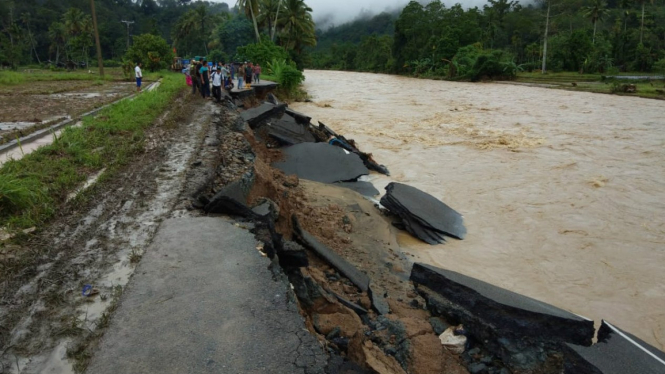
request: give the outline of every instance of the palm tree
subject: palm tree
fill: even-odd
[[[64,24],[67,31],[70,35],[77,36],[83,32],[84,25],[85,15],[80,9],[74,8],[70,8],[63,16]]]
[[[177,21],[176,26],[173,31],[174,46],[194,32],[198,32],[203,38],[204,49],[208,55],[208,33],[206,33],[206,29],[207,25],[217,24],[223,21],[229,15],[214,15],[210,13],[208,7],[205,5],[201,5],[196,8],[191,10],[186,13]]]
[[[630,9],[633,4],[633,0],[620,0],[619,4],[619,8],[624,9],[624,33],[626,32],[627,28],[627,23],[628,17],[630,13]]]
[[[49,28],[48,33],[49,38],[52,44],[51,47],[56,47],[56,57],[55,61],[57,66],[59,59],[60,47],[66,43],[67,32],[66,34],[65,24],[58,22],[53,22]]]
[[[257,41],[257,43],[260,42],[260,35],[258,27],[257,18],[259,11],[259,0],[237,0],[237,6],[239,9],[243,9],[246,16],[251,18],[253,22],[254,27]]]
[[[301,53],[304,46],[316,46],[316,42],[315,25],[311,16],[312,9],[302,0],[285,0],[285,5],[284,10],[278,21],[282,27],[281,36],[281,41],[283,46],[287,49],[291,49]]]
[[[602,21],[608,14],[607,5],[604,0],[592,0],[591,5],[586,7],[582,8],[583,14],[590,19],[594,27],[592,43],[595,44],[595,39],[598,21]]]
[[[35,54],[36,57],[39,64],[41,64],[41,62],[36,50],[35,41],[30,26],[30,14],[28,13],[22,13],[21,18],[22,22],[25,24],[28,31],[28,36],[32,49],[32,50]]]
[[[642,44],[643,38],[644,25],[645,11],[645,6],[648,1],[650,4],[654,4],[654,0],[636,0],[641,4],[642,8],[641,21],[640,40],[640,44]]]
[[[260,9],[259,14],[257,18],[257,22],[260,27],[268,29],[270,36],[270,40],[274,42],[280,12],[283,7],[283,0],[261,0],[260,5]]]

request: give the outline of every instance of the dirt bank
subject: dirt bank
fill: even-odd
[[[399,244],[422,261],[459,272],[544,301],[595,320],[607,319],[659,348],[665,350],[665,287],[662,282],[662,266],[665,262],[665,222],[662,217],[665,210],[665,136],[662,131],[664,102],[653,100],[497,84],[443,82],[373,74],[339,72],[307,71],[305,86],[315,102],[293,104],[293,108],[327,124],[371,150],[392,171],[392,178],[376,177],[373,182],[380,191],[392,180],[407,183],[440,198],[464,215],[469,232],[467,239],[433,247],[419,242],[408,235],[399,235]]]

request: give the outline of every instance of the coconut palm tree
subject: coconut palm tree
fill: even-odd
[[[282,45],[287,49],[292,49],[299,53],[302,52],[302,48],[306,46],[316,46],[316,42],[315,25],[311,16],[312,9],[302,0],[285,0],[285,4],[284,9],[279,18],[279,23],[282,29],[280,37]]]
[[[270,40],[274,42],[280,12],[283,7],[283,0],[261,0],[260,5],[259,14],[257,18],[258,25],[262,28],[266,28],[269,32],[270,36]]]
[[[595,39],[598,21],[601,21],[608,15],[607,4],[604,0],[592,0],[591,5],[586,7],[582,8],[583,14],[590,19],[594,26],[592,43],[595,44]]]
[[[85,15],[80,9],[74,8],[70,8],[63,16],[63,21],[66,29],[69,34],[73,36],[79,36],[83,31],[84,27]]]
[[[645,6],[648,1],[650,4],[654,4],[654,0],[637,0],[641,5],[642,10],[641,15],[641,20],[640,39],[640,44],[642,44],[643,38],[644,25],[645,13]]]
[[[243,10],[246,16],[252,19],[255,31],[257,43],[260,42],[260,35],[258,27],[257,18],[259,14],[259,0],[237,0],[237,7],[242,10]]]
[[[619,7],[625,11],[623,12],[624,18],[624,33],[626,32],[627,28],[627,23],[628,17],[630,13],[630,9],[633,4],[634,0],[620,0],[619,3]]]
[[[205,5],[201,5],[196,8],[191,10],[186,13],[177,21],[176,26],[173,31],[174,46],[194,32],[202,34],[204,47],[207,55],[208,53],[208,36],[213,27],[208,28],[208,26],[221,22],[229,16],[225,14],[221,15],[215,15],[209,12],[209,7]]]
[[[28,13],[23,13],[21,16],[21,20],[26,26],[28,33],[28,40],[29,38],[31,48],[35,55],[39,64],[41,64],[41,61],[38,54],[37,54],[34,37],[30,27],[30,14]]]
[[[64,24],[59,22],[53,22],[49,28],[48,33],[49,38],[51,41],[51,48],[55,47],[56,51],[56,57],[55,61],[56,63],[56,67],[59,60],[60,50],[61,46],[64,46],[66,42],[67,34]]]

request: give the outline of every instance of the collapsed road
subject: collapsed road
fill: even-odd
[[[413,373],[611,373],[620,372],[663,373],[663,353],[605,322],[598,332],[598,342],[593,345],[594,322],[546,304],[452,272],[408,261],[396,242],[394,220],[402,220],[403,226],[463,239],[466,233],[460,214],[421,191],[394,185],[388,190],[383,208],[350,187],[371,170],[388,173],[386,168],[358,149],[358,145],[323,125],[313,126],[306,115],[295,113],[271,96],[255,110],[238,111],[238,102],[227,96],[197,153],[192,155],[180,201],[187,201],[187,211],[181,210],[162,223],[122,296],[105,335],[92,351],[87,373],[136,372]],[[333,178],[317,180],[318,168],[330,168]],[[413,201],[427,201],[427,208]]]
[[[430,195],[406,185],[391,184],[380,205],[349,188],[371,169],[355,143],[346,139],[336,142],[334,132],[323,125],[313,126],[306,115],[296,114],[272,97],[255,108],[239,113],[233,100],[227,96],[218,124],[220,157],[203,160],[191,178],[200,182],[188,198],[201,215],[229,219],[253,234],[257,243],[255,251],[247,243],[244,250],[264,256],[274,278],[263,282],[287,282],[285,309],[295,306],[304,319],[300,322],[319,343],[301,338],[299,347],[308,347],[307,361],[297,352],[291,361],[274,359],[274,372],[468,373],[612,373],[628,364],[635,373],[658,373],[663,371],[662,353],[603,322],[596,345],[594,322],[539,301],[442,269],[409,262],[396,243],[394,227],[402,227],[423,240],[441,241],[444,235],[463,240],[466,233],[461,215]],[[169,319],[140,316],[145,301],[136,300],[128,311],[119,306],[123,324],[113,327],[92,367],[99,371],[111,364],[114,356],[128,357],[128,370],[139,368],[149,373],[145,355],[159,351],[173,352],[181,369],[200,367],[201,363],[241,371],[250,369],[224,357],[251,353],[242,345],[229,354],[223,341],[216,340],[214,349],[197,361],[177,353],[176,347],[188,341],[196,343],[196,337],[169,338],[156,350],[119,348],[128,339],[139,346],[141,334],[131,331],[147,328],[158,338],[163,337]],[[168,289],[150,298],[180,299],[187,290]],[[261,306],[257,299],[246,305],[259,317]],[[225,294],[226,286],[216,286],[204,293]],[[198,305],[187,321],[207,312]],[[251,370],[265,370],[263,361],[257,360]],[[259,329],[283,336],[274,327],[266,326]],[[223,253],[231,250],[224,239],[220,238]],[[269,344],[265,355],[273,355],[275,346]],[[188,237],[190,230],[179,231],[178,238]],[[167,260],[177,266],[189,260]],[[156,290],[149,287],[135,297]],[[155,262],[162,246],[156,246]],[[630,354],[619,354],[620,347]],[[184,304],[199,303],[195,299]]]

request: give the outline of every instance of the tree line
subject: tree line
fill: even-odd
[[[459,4],[449,7],[437,0],[424,4],[413,0],[397,14],[383,13],[369,19],[359,20],[327,30],[317,30],[320,46],[312,51],[309,66],[313,68],[351,70],[476,79],[497,76],[513,77],[517,72],[538,70],[601,73],[625,71],[651,72],[665,65],[665,2],[660,0],[540,0],[526,5],[510,0],[490,0],[482,7],[465,8]],[[372,31],[368,25],[377,26]]]
[[[302,0],[238,0],[231,8],[227,3],[181,0],[95,0],[102,54],[107,64],[120,64],[124,58],[138,59],[142,53],[154,68],[165,66],[174,53],[182,57],[207,56],[212,60],[231,60],[237,57],[237,48],[256,43],[266,43],[278,46],[286,52],[288,57],[297,61],[300,67],[303,62],[301,56],[305,48],[316,46],[315,29],[310,7]],[[73,62],[79,65],[86,65],[94,54],[94,39],[89,0],[0,0],[0,62],[2,66],[16,68],[21,65],[42,64],[48,61],[54,65]]]

